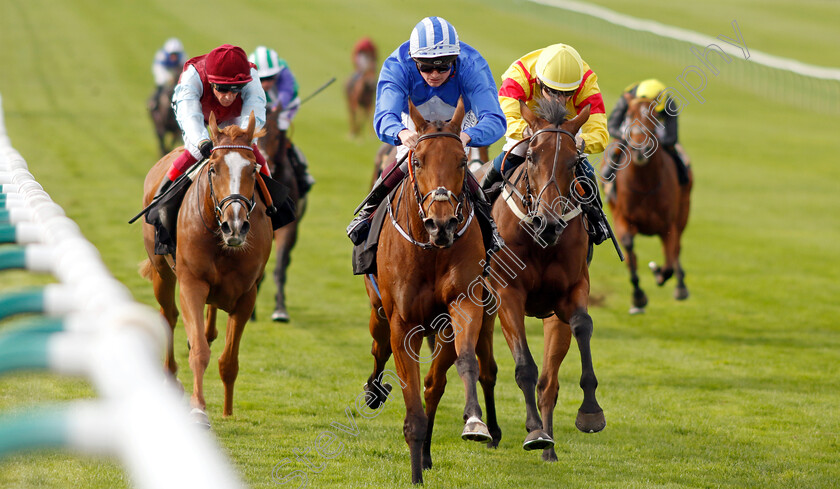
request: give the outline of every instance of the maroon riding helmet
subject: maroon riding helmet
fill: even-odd
[[[226,44],[224,44],[212,50],[207,56],[206,61],[206,72],[210,83],[229,85],[244,84],[252,80],[250,73],[251,66],[243,49],[239,47]]]

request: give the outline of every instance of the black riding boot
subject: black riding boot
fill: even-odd
[[[582,198],[581,208],[588,222],[587,231],[593,244],[598,245],[610,237],[610,227],[606,217],[602,210],[603,205],[599,194],[597,182],[594,174],[594,170],[589,162],[585,160],[577,166],[576,175],[579,177],[586,177],[589,181],[588,185],[584,185],[586,193]]]
[[[481,228],[484,244],[488,254],[498,252],[505,244],[503,239],[498,232],[497,227],[492,217],[492,205],[486,197],[485,192],[479,185],[474,176],[468,172],[467,178],[473,180],[466,185],[466,187],[475,206],[475,213]],[[491,171],[494,171],[491,166]]]
[[[373,188],[368,196],[364,205],[357,216],[351,221],[346,230],[348,236],[355,246],[364,242],[367,238],[370,228],[370,220],[373,214],[381,203],[391,191],[402,180],[392,179],[397,181],[393,182],[384,181],[380,179],[374,184]]]
[[[307,160],[301,151],[291,142],[288,149],[287,156],[294,172],[300,196],[306,195],[316,181],[309,171]]]
[[[172,254],[174,257],[176,246],[176,227],[179,208],[188,188],[187,184],[181,184],[176,188],[172,189],[173,182],[165,175],[153,199],[158,201],[149,211],[145,217],[146,222],[155,226],[155,254],[160,255]]]
[[[672,157],[675,163],[677,173],[678,181],[681,186],[689,183],[689,178],[688,169],[683,160],[681,156],[677,150],[675,146],[665,146],[664,148],[668,154]]]

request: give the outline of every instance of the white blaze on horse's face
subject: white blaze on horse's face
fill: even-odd
[[[236,194],[241,194],[240,190],[242,179],[243,170],[252,163],[237,152],[232,152],[225,155],[224,160],[228,167],[229,175],[229,191],[231,195]],[[235,205],[240,205],[237,201]]]

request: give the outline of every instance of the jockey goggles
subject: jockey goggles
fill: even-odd
[[[241,93],[244,88],[245,88],[246,84],[217,84],[213,83],[211,85],[213,89],[221,93],[226,93],[231,92],[236,94]]]
[[[453,63],[451,62],[443,64],[435,65],[418,62],[416,62],[417,69],[423,73],[431,73],[432,71],[436,71],[439,73],[445,73],[449,71],[452,67]]]
[[[574,95],[576,90],[563,91],[554,89],[550,87],[543,83],[540,82],[541,88],[553,96],[557,97],[561,95],[567,98]]]

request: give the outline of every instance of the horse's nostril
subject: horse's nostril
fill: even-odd
[[[228,235],[231,233],[231,229],[229,224],[227,222],[223,222],[221,226],[221,230],[224,235]]]
[[[453,217],[449,219],[446,227],[447,231],[451,232],[455,230],[458,224],[458,219],[454,217]]]
[[[436,228],[435,223],[433,218],[426,218],[423,222],[426,230],[429,234],[434,234],[432,233],[436,232]]]
[[[247,234],[250,228],[250,225],[248,221],[245,221],[242,225],[241,227],[240,234],[243,236]]]

